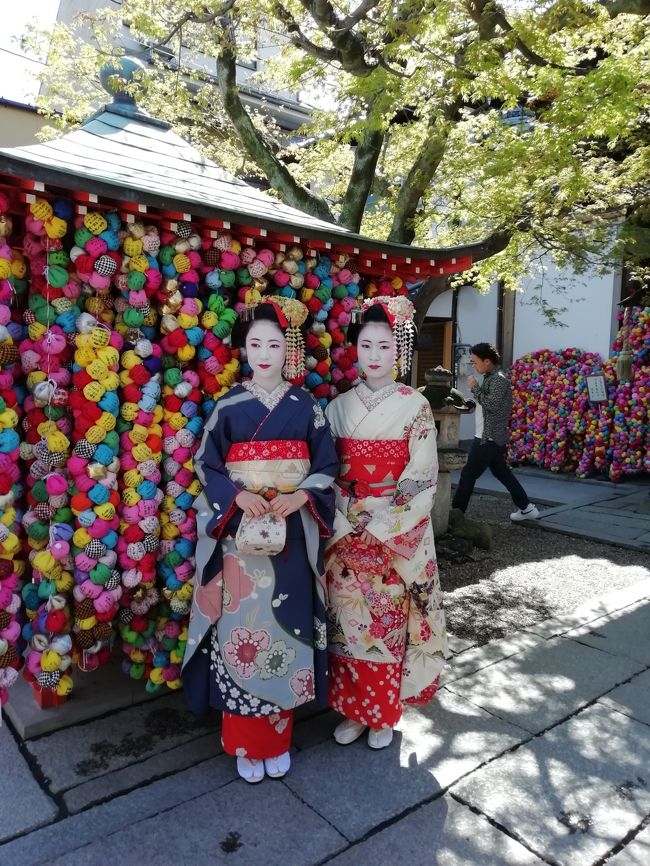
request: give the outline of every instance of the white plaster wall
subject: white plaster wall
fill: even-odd
[[[546,348],[556,350],[571,347],[599,353],[603,357],[609,357],[613,337],[616,331],[615,313],[621,274],[611,273],[601,276],[594,272],[578,276],[568,270],[558,271],[550,260],[545,260],[543,278],[540,288],[541,275],[533,275],[523,282],[523,293],[516,295],[515,308],[513,358],[518,358],[529,352]],[[563,326],[550,325],[535,299],[540,297],[549,305],[560,310],[557,314]]]
[[[497,316],[497,291],[495,286],[488,294],[480,294],[472,286],[465,286],[459,290],[457,310],[457,343],[473,344],[484,341],[494,342],[496,338]],[[435,298],[426,315],[451,318],[452,292],[448,291]],[[471,439],[474,434],[474,414],[461,417],[460,432],[460,439]],[[457,386],[465,395],[471,396],[464,377],[458,381]]]

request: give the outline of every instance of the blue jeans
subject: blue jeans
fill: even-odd
[[[476,482],[488,467],[493,475],[509,492],[517,508],[523,510],[529,505],[529,500],[525,491],[513,474],[505,460],[506,446],[501,446],[490,440],[482,443],[479,438],[475,437],[469,453],[467,463],[461,472],[459,483],[454,495],[452,505],[465,513]]]

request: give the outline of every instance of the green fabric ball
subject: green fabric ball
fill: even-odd
[[[58,265],[48,266],[47,273],[47,283],[54,288],[61,288],[66,285],[69,279],[68,273],[66,269]]]
[[[175,253],[176,255],[174,248],[170,246],[164,246],[160,248],[158,259],[161,265],[168,265],[172,264]]]
[[[130,328],[138,328],[144,323],[144,314],[139,310],[129,307],[123,312],[123,321],[126,326]]]
[[[222,286],[228,288],[233,287],[235,284],[236,276],[234,271],[228,270],[221,270],[220,275]]]
[[[170,387],[174,387],[179,384],[182,380],[182,374],[178,367],[175,366],[165,371],[164,376],[164,383]]]
[[[86,244],[90,239],[94,237],[93,233],[88,230],[84,225],[75,231],[74,237],[75,245],[83,249],[84,249]]]
[[[144,286],[147,280],[143,272],[133,270],[129,273],[126,280],[128,288],[132,291],[140,291]]]

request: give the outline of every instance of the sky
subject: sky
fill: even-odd
[[[0,97],[17,102],[35,105],[40,83],[34,78],[43,66],[38,60],[26,56],[20,44],[20,38],[29,23],[34,23],[47,28],[56,18],[60,0],[5,0],[11,11],[3,13],[3,25],[0,29]]]

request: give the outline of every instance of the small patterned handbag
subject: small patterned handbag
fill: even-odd
[[[250,517],[243,515],[235,537],[236,549],[243,554],[256,555],[275,555],[284,549],[286,542],[286,519],[270,511],[260,516]]]

